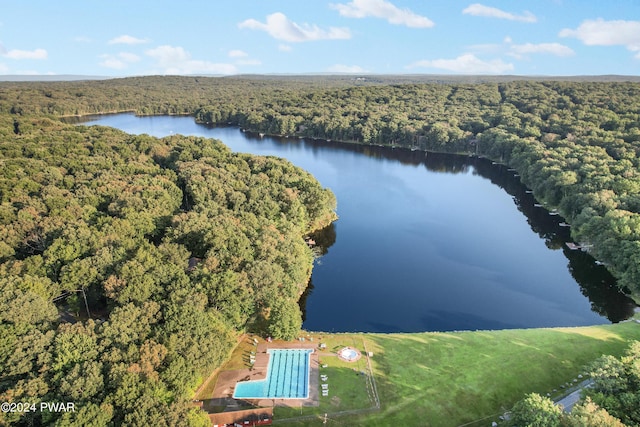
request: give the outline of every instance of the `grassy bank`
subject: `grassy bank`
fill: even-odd
[[[305,415],[315,415],[315,419],[292,421],[290,425],[323,425],[323,415],[328,412],[327,425],[408,426],[436,426],[489,425],[506,409],[528,392],[557,395],[582,372],[584,365],[604,354],[620,355],[627,348],[629,340],[640,340],[640,324],[633,321],[614,325],[567,328],[412,334],[338,334],[322,337],[333,345],[365,343],[368,350],[373,352],[372,363],[381,404],[380,411],[348,416],[331,416],[331,405],[323,404],[318,408],[305,408],[301,411],[276,410],[276,419]],[[363,408],[364,401],[358,398],[358,405],[353,408],[343,405],[335,411]],[[345,375],[351,375],[350,370],[345,370]],[[342,401],[347,403],[352,400],[347,398]]]

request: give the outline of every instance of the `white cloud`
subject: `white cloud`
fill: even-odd
[[[48,55],[47,51],[43,49],[36,49],[32,51],[21,50],[13,49],[8,51],[3,49],[2,51],[2,55],[7,58],[20,60],[23,59],[36,59],[40,60],[42,59],[46,59]]]
[[[518,45],[516,44],[511,45],[509,54],[518,57],[528,54],[549,54],[561,57],[571,56],[575,54],[573,50],[566,46],[558,43],[543,43],[537,44],[527,43]]]
[[[9,67],[2,63],[0,63],[0,73],[5,74],[9,72]]]
[[[355,65],[351,66],[340,64],[336,64],[327,68],[328,73],[329,72],[342,73],[363,73],[368,71],[359,66]]]
[[[126,52],[122,52],[117,55],[122,59],[128,62],[136,62],[140,60],[140,58],[138,55]]]
[[[640,21],[632,21],[618,20],[606,21],[600,18],[596,20],[584,20],[577,29],[564,29],[560,31],[559,36],[575,38],[581,41],[586,45],[591,46],[613,46],[617,45],[624,46],[629,50],[633,52],[639,52],[635,57],[640,59]]]
[[[330,7],[337,10],[341,16],[356,18],[373,17],[385,19],[392,24],[399,25],[403,25],[414,28],[426,28],[433,27],[434,23],[426,17],[417,14],[406,8],[402,9],[387,1],[383,0],[354,0],[346,4],[331,4]]]
[[[171,66],[178,63],[189,61],[191,57],[190,54],[181,47],[175,47],[168,45],[163,45],[156,48],[147,50],[145,53],[158,61],[159,65],[163,67]]]
[[[236,64],[241,65],[245,65],[254,66],[261,65],[262,63],[260,60],[256,59],[241,59],[236,61]]]
[[[112,39],[108,41],[108,44],[127,44],[131,45],[136,44],[144,44],[149,42],[149,40],[147,39],[141,39],[128,35],[123,35]]]
[[[248,55],[249,54],[241,50],[231,50],[228,52],[228,56],[234,58],[238,58],[247,57]]]
[[[145,53],[156,60],[158,66],[162,68],[164,74],[196,74],[200,73],[215,74],[233,74],[237,72],[236,67],[232,64],[218,63],[214,63],[207,61],[191,59],[191,54],[181,47],[176,47],[168,45],[163,45],[156,48],[147,50]]]
[[[483,5],[478,3],[476,3],[469,6],[462,11],[463,14],[468,14],[474,16],[479,16],[496,18],[529,23],[533,23],[537,22],[537,18],[530,12],[526,11],[519,15],[504,11],[500,9]]]
[[[278,47],[279,50],[284,52],[288,52],[292,51],[292,47],[289,45],[284,44],[280,44]]]
[[[248,19],[238,24],[238,28],[245,29],[243,28],[265,31],[275,39],[282,40],[289,42],[301,42],[328,39],[348,39],[352,37],[348,28],[342,28],[330,27],[329,30],[323,30],[316,25],[306,24],[298,24],[290,20],[282,13],[277,12],[266,16],[266,23],[262,23],[254,19]]]
[[[481,44],[466,46],[466,50],[470,52],[487,55],[487,54],[496,55],[500,55],[505,53],[506,49],[504,45],[495,43],[489,43],[487,44]]]
[[[25,71],[20,71],[19,74],[24,75],[48,75],[46,76],[52,75],[56,75],[56,73],[50,72],[45,72],[43,73],[38,71],[32,70],[23,70]]]
[[[544,43],[534,44],[530,43],[520,44],[514,44],[510,37],[505,37],[502,44],[483,44],[468,46],[468,51],[477,53],[499,55],[505,54],[522,60],[527,54],[548,54],[560,57],[567,57],[576,54],[572,49],[564,45],[557,43]]]
[[[235,62],[238,65],[248,65],[253,66],[260,65],[263,63],[257,59],[253,59],[249,58],[249,54],[241,50],[231,50],[228,52],[228,56],[236,59]]]
[[[125,62],[113,57],[109,56],[110,57],[101,57],[104,59],[98,64],[101,66],[106,68],[115,69],[119,70],[127,68],[128,65]]]
[[[91,43],[93,40],[90,38],[86,36],[78,36],[74,38],[73,41],[80,43]]]
[[[510,71],[513,71],[514,67],[512,63],[506,63],[499,59],[488,61],[484,61],[471,54],[467,53],[452,59],[421,60],[410,65],[406,68],[434,68],[456,73],[469,74],[503,74]]]
[[[116,55],[106,54],[99,56],[103,60],[98,64],[103,67],[121,70],[127,68],[130,63],[138,62],[141,58],[139,56],[134,54],[125,52],[122,52]]]

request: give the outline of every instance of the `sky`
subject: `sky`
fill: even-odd
[[[108,0],[0,0],[0,74],[113,76],[164,75],[302,74],[306,73],[407,74],[546,75],[550,76],[615,74],[640,76],[640,0],[484,0],[480,2],[453,0],[182,0]]]

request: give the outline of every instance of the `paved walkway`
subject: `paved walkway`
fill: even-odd
[[[568,395],[557,401],[556,402],[557,405],[562,405],[565,412],[569,413],[572,409],[575,404],[580,400],[581,396],[582,389],[590,386],[594,382],[590,379],[586,379],[588,380],[583,381],[579,384],[577,389]]]

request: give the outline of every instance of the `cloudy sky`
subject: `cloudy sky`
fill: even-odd
[[[484,0],[480,2],[453,0],[183,0],[126,0],[93,1],[81,0],[0,0],[0,74],[73,74],[111,76],[162,74],[368,73],[567,75],[640,74],[640,0]]]

